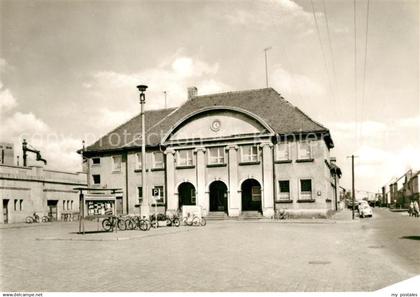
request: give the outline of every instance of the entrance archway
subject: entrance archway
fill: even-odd
[[[222,211],[227,213],[228,209],[227,198],[227,187],[224,182],[220,181],[214,181],[209,185],[210,199],[209,203],[210,205],[210,211]]]
[[[196,196],[195,189],[194,185],[188,182],[182,182],[178,187],[179,204],[179,208],[180,208],[184,205],[196,205]]]
[[[262,211],[261,202],[261,186],[259,182],[257,180],[253,179],[247,179],[242,183],[241,188],[242,210],[245,211],[257,211],[261,212]]]

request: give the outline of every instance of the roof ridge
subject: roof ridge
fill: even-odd
[[[232,91],[223,92],[210,94],[200,95],[195,96],[190,100],[194,100],[195,98],[199,98],[215,96],[225,96],[233,94],[247,93],[252,92],[266,90],[271,90],[276,91],[271,87],[267,87],[269,88],[262,88],[246,90]]]
[[[126,124],[130,122],[141,115],[141,113],[138,113],[122,123],[115,128],[104,134],[96,141],[87,147],[87,148],[94,145],[95,144],[103,138],[112,133],[116,131]],[[161,111],[165,110],[174,109],[170,114],[175,110],[177,109],[176,107],[172,107],[170,108],[165,108],[157,109],[147,110],[144,112],[157,111]]]

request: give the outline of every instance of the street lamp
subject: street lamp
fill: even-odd
[[[142,202],[139,207],[140,215],[146,216],[147,219],[149,216],[149,206],[147,193],[146,176],[146,150],[145,115],[144,110],[145,100],[145,96],[144,92],[146,91],[147,87],[146,85],[138,85],[137,87],[140,93],[139,99],[140,99],[141,112],[142,132],[142,140],[141,151],[142,163],[141,161],[142,169]]]

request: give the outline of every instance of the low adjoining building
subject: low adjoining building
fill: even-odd
[[[306,210],[323,212],[336,209],[341,172],[330,156],[330,151],[334,146],[329,130],[313,120],[271,88],[197,96],[197,88],[189,88],[188,100],[178,108],[146,111],[146,167],[147,181],[146,188],[141,182],[141,117],[137,116],[112,131],[87,148],[83,153],[89,161],[91,185],[100,188],[123,188],[123,195],[117,203],[124,213],[139,213],[136,207],[146,194],[151,202],[152,193],[159,193],[156,202],[160,210],[176,211],[185,205],[199,205],[205,214],[224,213],[229,216],[239,216],[245,212],[258,212],[267,217],[271,217],[276,209],[285,208],[297,211]]]
[[[73,215],[79,212],[79,199],[78,192],[73,189],[75,187],[86,186],[86,173],[73,173],[61,171],[48,170],[38,166],[25,167],[9,165],[0,165],[0,198],[2,201],[2,210],[0,220],[1,223],[15,223],[24,222],[26,217],[32,215],[35,211],[40,217],[49,216],[57,220],[61,220],[63,214]]]

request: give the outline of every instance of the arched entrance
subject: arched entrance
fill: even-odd
[[[253,179],[247,179],[242,183],[241,188],[242,210],[245,211],[257,211],[261,212],[262,211],[261,202],[261,186],[259,182],[257,180]]]
[[[209,190],[210,194],[210,199],[209,203],[210,205],[210,210],[211,212],[216,211],[222,211],[227,213],[228,209],[227,200],[227,187],[224,182],[220,181],[215,181],[210,184]]]
[[[184,205],[196,205],[196,196],[195,189],[194,185],[188,182],[182,182],[178,187],[179,204],[179,208],[180,208]]]

